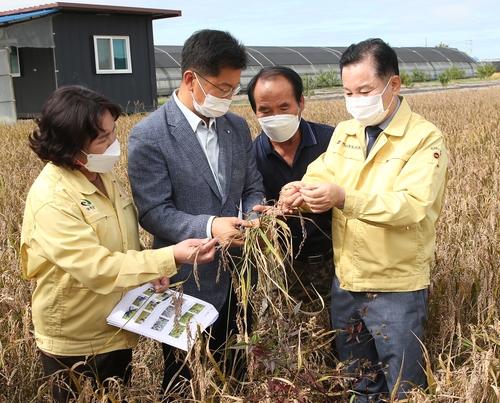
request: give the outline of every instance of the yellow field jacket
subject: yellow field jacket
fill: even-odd
[[[136,286],[161,277],[174,275],[177,270],[172,248],[140,251],[140,246],[136,211],[131,198],[126,195],[112,174],[101,174],[109,198],[104,196],[81,172],[68,170],[48,163],[33,184],[27,198],[21,237],[21,264],[24,278],[37,280],[32,299],[32,313],[36,342],[40,349],[50,354],[68,356],[97,354],[135,346],[137,339],[135,335],[107,325],[105,319],[129,287]]]
[[[333,182],[344,188],[346,193],[344,209],[333,208],[332,234],[336,272],[341,288],[352,291],[366,291],[381,292],[418,290],[427,287],[430,281],[430,267],[435,247],[435,225],[442,208],[447,172],[448,157],[442,134],[436,127],[421,116],[412,112],[406,100],[401,97],[401,105],[386,129],[381,133],[367,159],[364,127],[355,120],[340,122],[335,130],[327,151],[309,166],[303,180],[307,183]]]

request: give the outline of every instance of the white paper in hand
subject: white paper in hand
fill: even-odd
[[[148,337],[181,349],[187,351],[196,337],[197,328],[203,331],[218,319],[218,312],[213,305],[201,300],[172,290],[168,290],[162,293],[156,293],[152,285],[148,283],[126,293],[107,318],[108,324]]]

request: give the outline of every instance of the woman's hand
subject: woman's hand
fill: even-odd
[[[170,279],[167,277],[162,277],[158,279],[151,282],[154,288],[156,293],[161,293],[165,291],[169,288],[170,284]]]
[[[205,239],[188,239],[174,245],[174,257],[177,264],[188,263],[192,264],[196,262],[198,264],[208,263],[214,259],[215,251],[215,247],[218,242],[216,238],[211,240]],[[167,277],[162,277],[151,282],[157,294],[165,291],[170,287],[170,279]]]
[[[214,259],[215,251],[215,247],[219,241],[215,238],[210,240],[206,238],[204,239],[188,239],[178,243],[174,247],[174,255],[176,263],[179,264],[185,263],[192,264],[196,263],[201,264],[210,262]]]

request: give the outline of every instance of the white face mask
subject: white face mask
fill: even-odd
[[[219,98],[212,95],[206,93],[197,76],[195,72],[194,74],[197,80],[201,89],[205,96],[205,100],[201,106],[195,99],[192,91],[193,106],[197,112],[204,116],[208,118],[214,118],[219,117],[227,113],[231,104],[232,99]]]
[[[284,142],[290,139],[297,131],[300,123],[300,119],[298,115],[288,114],[280,114],[282,115],[265,116],[267,117],[257,118],[264,132],[269,138],[271,141],[278,142]]]
[[[349,113],[364,126],[370,126],[380,124],[385,118],[387,112],[394,98],[392,98],[390,103],[387,108],[384,108],[382,97],[391,81],[390,79],[380,94],[368,96],[345,96],[346,106]]]
[[[120,144],[117,138],[106,150],[103,154],[88,154],[82,151],[87,157],[87,163],[83,165],[88,171],[92,172],[101,173],[105,173],[111,171],[116,163],[120,157]]]

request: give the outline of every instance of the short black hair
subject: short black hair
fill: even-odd
[[[227,32],[215,30],[204,29],[196,32],[189,37],[184,44],[182,52],[181,70],[183,74],[186,70],[193,69],[201,74],[212,76],[218,76],[221,69],[227,67],[235,69],[245,69],[247,65],[247,55],[244,45]]]
[[[297,103],[300,103],[303,95],[303,84],[302,79],[298,73],[289,67],[281,66],[272,66],[263,68],[252,78],[247,87],[248,98],[254,112],[256,112],[256,107],[254,95],[255,87],[259,79],[270,79],[276,76],[283,76],[292,86]]]
[[[100,121],[103,114],[107,109],[116,120],[122,112],[120,107],[104,97],[93,91],[81,86],[64,86],[54,91],[47,99],[43,105],[41,115],[36,121],[38,127],[33,132],[29,138],[30,147],[42,161],[50,161],[57,165],[72,169],[77,169],[74,159],[76,155],[84,146],[87,141],[95,139],[101,130]]]
[[[340,59],[340,72],[342,76],[343,67],[349,65],[358,63],[366,58],[370,56],[374,59],[376,66],[376,73],[379,78],[385,78],[391,75],[399,75],[399,70],[397,54],[386,42],[379,38],[371,38],[355,44],[351,44],[343,53]]]

